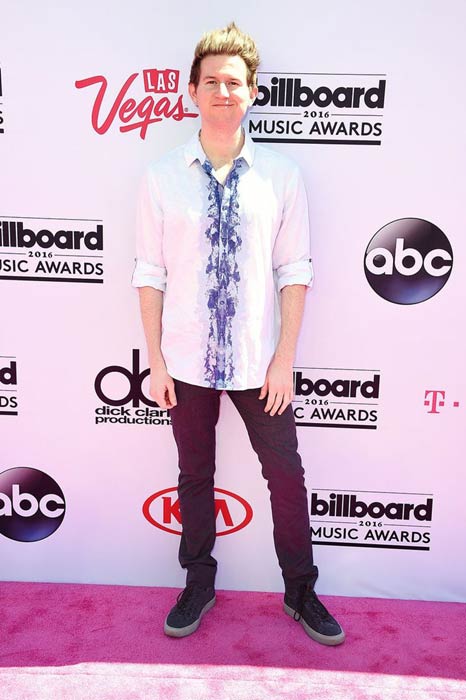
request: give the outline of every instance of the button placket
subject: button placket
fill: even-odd
[[[237,191],[239,162],[235,161],[231,170],[227,177],[223,189],[213,174],[211,164],[207,159],[202,166],[209,177],[210,203],[209,213],[216,225],[208,231],[212,246],[207,272],[215,277],[210,279],[209,296],[210,319],[209,342],[206,360],[206,375],[214,388],[229,388],[233,375],[232,320],[235,314],[238,292],[239,272],[236,260],[236,252],[241,244],[241,239],[236,229],[239,223],[237,209]]]

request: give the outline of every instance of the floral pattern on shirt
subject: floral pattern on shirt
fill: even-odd
[[[242,244],[238,229],[240,222],[238,196],[239,164],[237,160],[228,176],[223,188],[213,175],[211,164],[207,159],[202,166],[209,177],[208,192],[208,216],[211,222],[206,232],[206,236],[210,243],[211,247],[206,269],[207,279],[207,303],[209,311],[209,331],[207,349],[204,364],[206,380],[211,388],[224,389],[232,388],[234,373],[232,330],[232,320],[235,315],[238,299],[238,287],[240,276],[236,255]]]

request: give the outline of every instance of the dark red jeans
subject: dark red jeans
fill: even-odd
[[[307,581],[313,585],[319,574],[313,560],[307,494],[304,482],[304,472],[297,449],[296,427],[291,405],[280,415],[271,416],[264,412],[265,400],[258,400],[260,388],[227,392],[245,423],[253,449],[257,454],[269,489],[274,527],[274,545],[286,585]],[[217,563],[212,555],[216,534],[214,497],[215,448],[216,444],[215,429],[219,415],[221,390],[196,386],[175,379],[177,406],[170,410],[173,430],[179,453],[179,479],[178,490],[183,531],[179,551],[180,565],[187,570],[187,583],[195,581],[206,586],[214,586]]]

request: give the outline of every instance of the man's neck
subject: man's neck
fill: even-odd
[[[234,132],[226,131],[212,130],[203,125],[200,134],[200,142],[205,153],[215,170],[233,164],[233,161],[240,153],[244,143],[244,134],[241,126]]]

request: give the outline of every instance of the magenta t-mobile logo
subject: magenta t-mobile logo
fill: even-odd
[[[443,390],[426,390],[424,397],[424,405],[429,408],[428,413],[439,414],[441,409],[445,408],[446,402],[446,392]],[[459,407],[459,401],[453,401],[452,404],[453,407]]]

